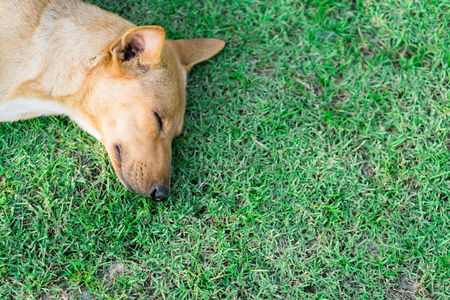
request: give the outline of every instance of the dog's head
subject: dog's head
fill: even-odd
[[[104,58],[92,72],[89,96],[90,115],[96,115],[91,120],[104,143],[115,171],[123,184],[130,190],[145,195],[149,195],[158,200],[168,199],[171,174],[171,148],[172,140],[181,133],[185,108],[186,75],[193,65],[211,57],[220,51],[224,45],[222,41],[215,39],[165,40],[165,31],[159,26],[146,26],[131,29],[108,48]]]

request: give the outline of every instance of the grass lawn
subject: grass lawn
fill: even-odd
[[[12,123],[0,123],[0,299],[224,299],[450,299],[450,94],[448,85],[450,73],[449,1],[366,0],[330,0],[316,1],[282,0],[202,1],[94,0],[90,1],[139,25],[154,24],[165,27],[169,39],[215,37],[226,41],[226,48],[212,59],[195,67],[189,76],[187,107],[184,132],[174,141],[172,191],[169,201],[160,204],[126,190],[115,176],[103,146],[65,117],[50,117]]]

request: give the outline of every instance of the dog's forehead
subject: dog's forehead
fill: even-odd
[[[141,92],[144,98],[152,104],[170,111],[178,104],[179,99],[179,89],[177,77],[175,73],[168,65],[164,64],[155,68],[151,68],[139,81]]]

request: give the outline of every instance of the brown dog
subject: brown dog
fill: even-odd
[[[131,190],[160,200],[168,198],[171,173],[171,146],[173,138],[179,135],[182,129],[185,109],[185,97],[186,75],[193,65],[213,56],[223,48],[224,43],[218,39],[165,40],[165,31],[159,26],[138,27],[116,15],[78,0],[0,0],[0,101],[0,121],[14,121],[52,114],[65,114],[104,144],[108,152],[115,171],[123,184]]]

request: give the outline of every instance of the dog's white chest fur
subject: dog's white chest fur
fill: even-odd
[[[67,110],[60,104],[53,101],[43,100],[32,98],[17,98],[0,105],[0,122],[8,121],[11,122],[23,119],[33,118],[39,116],[44,116],[60,114],[68,115]]]
[[[66,115],[70,117],[80,125],[85,130],[99,140],[101,140],[100,134],[87,123],[82,117],[74,115],[60,104],[56,102],[47,100],[43,100],[35,98],[17,98],[0,105],[0,122],[10,122],[42,116],[55,115]]]

